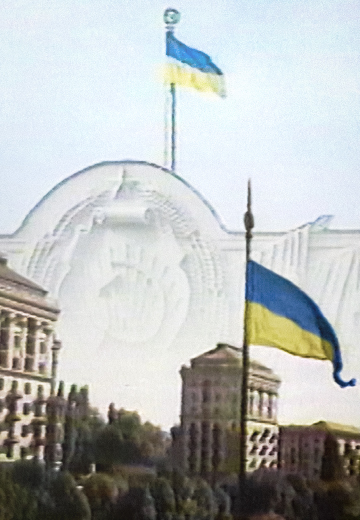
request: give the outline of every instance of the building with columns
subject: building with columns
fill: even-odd
[[[218,344],[216,348],[192,359],[189,366],[182,366],[180,373],[182,381],[181,426],[173,429],[173,447],[174,463],[190,475],[200,474],[208,478],[238,472],[239,454],[240,401],[242,372],[241,349],[225,344]],[[277,402],[280,380],[270,369],[255,361],[251,361],[249,373],[247,463],[250,471],[262,467],[273,467],[277,466],[278,452]]]
[[[46,403],[55,386],[57,358],[60,342],[55,339],[54,328],[60,311],[53,301],[48,298],[45,290],[35,283],[20,275],[8,267],[6,259],[1,257],[0,262],[0,459],[11,459],[33,455],[39,458],[44,457]]]
[[[174,423],[179,406],[180,378],[174,383],[174,375],[181,364],[210,349],[219,342],[242,346],[239,320],[244,307],[245,241],[243,230],[228,230],[208,201],[180,176],[159,166],[142,161],[112,161],[91,166],[63,180],[39,201],[13,235],[0,235],[0,250],[7,254],[10,267],[46,289],[62,310],[58,325],[59,334],[66,347],[62,355],[60,373],[62,379],[91,384],[96,406],[104,407],[111,401],[121,401],[128,409],[135,409],[166,427]],[[360,332],[360,230],[338,230],[329,228],[330,218],[324,216],[289,230],[269,232],[254,229],[252,244],[252,259],[295,283],[315,300],[336,330],[341,345],[345,370],[354,378],[360,371],[360,351],[356,342]],[[328,416],[341,422],[339,415],[344,408],[357,410],[357,392],[346,392],[347,407],[343,406],[345,393],[335,391],[332,384],[330,363],[320,370],[318,361],[296,359],[279,351],[269,358],[267,352],[257,353],[257,358],[281,375],[284,407],[295,422],[300,383],[302,402],[311,402],[315,418],[323,412],[324,400],[312,400],[320,387],[326,389]],[[117,384],[108,376],[117,365]],[[306,385],[299,381],[299,373],[306,373]],[[28,354],[26,363],[39,363]],[[256,194],[254,194],[254,210],[256,222]]]
[[[285,472],[300,474],[311,479],[315,479],[320,477],[324,450],[325,440],[329,434],[338,442],[339,455],[342,457],[345,473],[349,475],[360,475],[360,429],[350,426],[330,422],[320,421],[311,425],[292,425],[280,427],[279,460],[279,465]]]

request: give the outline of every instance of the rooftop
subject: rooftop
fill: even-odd
[[[4,298],[13,302],[17,302],[16,305],[23,304],[31,305],[33,308],[44,309],[42,310],[56,315],[60,312],[55,302],[48,298],[48,293],[44,288],[13,270],[8,266],[6,258],[0,254],[0,295],[2,299]]]
[[[197,366],[222,365],[229,365],[242,366],[242,349],[237,347],[222,343],[218,343],[216,348],[206,352],[196,357],[191,359],[191,367]],[[257,370],[265,372],[272,373],[271,369],[254,360],[250,360],[250,369]]]
[[[6,258],[0,255],[0,279],[6,280],[14,283],[24,287],[30,289],[40,292],[46,297],[47,291],[40,286],[28,279],[22,276],[13,270],[8,267]]]
[[[298,425],[294,424],[282,426],[283,428],[297,430],[318,430],[327,432],[336,434],[334,433],[350,436],[348,435],[360,436],[360,429],[354,426],[350,425],[345,425],[338,423],[331,422],[325,421],[319,421],[310,425]]]

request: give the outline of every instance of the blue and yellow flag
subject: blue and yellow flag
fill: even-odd
[[[246,331],[248,344],[268,346],[272,346],[301,357],[333,361],[333,378],[341,387],[352,386],[356,384],[355,378],[347,382],[341,380],[340,373],[343,367],[338,339],[332,327],[315,302],[306,294],[290,281],[276,274],[253,261],[249,261],[247,267],[246,295],[247,305],[247,314]]]
[[[171,31],[167,31],[166,36],[166,54],[169,59],[165,69],[165,80],[169,83],[195,88],[200,91],[209,92],[214,92],[225,98],[225,89],[224,76],[220,69],[212,62],[210,57],[204,53],[190,47],[177,40]]]

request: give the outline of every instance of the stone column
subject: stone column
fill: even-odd
[[[200,463],[201,470],[201,474],[205,477],[210,474],[212,467],[212,427],[213,427],[212,423],[204,420],[201,424],[201,465]]]
[[[52,360],[52,349],[54,341],[53,334],[53,328],[51,323],[46,322],[42,324],[41,333],[41,338],[39,342],[39,371],[44,375],[49,376],[51,368],[50,364]]]
[[[271,391],[269,394],[268,407],[268,411],[267,415],[269,419],[274,419],[274,395]]]
[[[27,326],[27,318],[24,316],[22,316],[18,318],[17,325],[22,328],[21,329],[20,352],[19,350],[20,364],[19,370],[22,371],[24,370],[25,359],[26,353],[26,348]]]
[[[25,370],[31,372],[38,372],[39,352],[39,332],[41,329],[42,325],[41,321],[33,318],[28,318],[28,331],[26,345]]]
[[[44,460],[44,448],[46,440],[45,437],[45,430],[46,420],[45,405],[47,401],[44,395],[44,390],[42,385],[38,385],[37,393],[37,397],[33,404],[34,408],[34,417],[32,421],[33,438],[33,442],[32,442],[34,458],[38,460]]]
[[[53,395],[55,394],[55,389],[57,376],[58,356],[60,350],[62,345],[60,341],[55,339],[51,348],[52,353],[51,376],[51,389],[50,394]]]
[[[249,388],[248,403],[248,415],[252,416],[254,413],[254,388],[252,387]]]
[[[267,418],[265,419],[269,418],[268,412],[269,402],[269,396],[268,392],[264,391],[262,393],[262,417]]]
[[[7,349],[8,353],[7,358],[7,364],[6,368],[12,369],[13,358],[14,338],[14,325],[16,317],[16,314],[13,312],[8,312],[7,319],[7,323],[5,326],[5,330],[7,330]]]
[[[2,310],[0,320],[0,366],[3,368],[10,368],[9,365],[10,362],[9,357],[9,314],[7,310]]]
[[[64,431],[63,427],[67,403],[64,397],[64,386],[63,382],[60,382],[57,396],[52,395],[48,398],[46,406],[46,413],[47,419],[46,434],[45,461],[48,468],[55,469],[60,469],[62,458],[62,444],[64,437]]]
[[[200,469],[201,447],[201,434],[200,425],[196,422],[190,423],[186,429],[185,443],[184,450],[186,464],[186,469],[192,473],[199,473]]]
[[[11,389],[7,394],[5,400],[5,404],[7,408],[8,412],[5,418],[5,422],[8,426],[8,433],[7,437],[4,442],[4,444],[6,447],[6,454],[7,458],[18,458],[20,453],[15,453],[15,447],[19,444],[19,440],[16,434],[16,424],[21,418],[18,412],[18,401],[23,397],[18,391],[18,381],[13,379]]]
[[[260,406],[261,402],[260,395],[260,391],[256,389],[257,390],[254,390],[253,412],[254,416],[260,416]]]
[[[35,341],[35,345],[34,343],[35,348],[34,355],[34,370],[35,372],[39,372],[39,364],[40,344],[40,332],[42,329],[42,323],[40,320],[36,320]]]
[[[212,444],[213,448],[212,453],[212,469],[215,474],[217,472],[220,465],[224,458],[224,432],[219,424],[215,423],[212,429]]]
[[[277,420],[277,398],[278,398],[277,394],[273,393],[272,393],[270,397],[271,414],[271,418],[275,421]]]

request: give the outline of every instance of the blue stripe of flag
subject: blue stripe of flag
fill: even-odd
[[[214,73],[220,75],[224,73],[213,63],[208,55],[202,52],[192,48],[177,40],[171,31],[167,31],[166,36],[166,55],[192,67],[200,70],[206,73]]]

